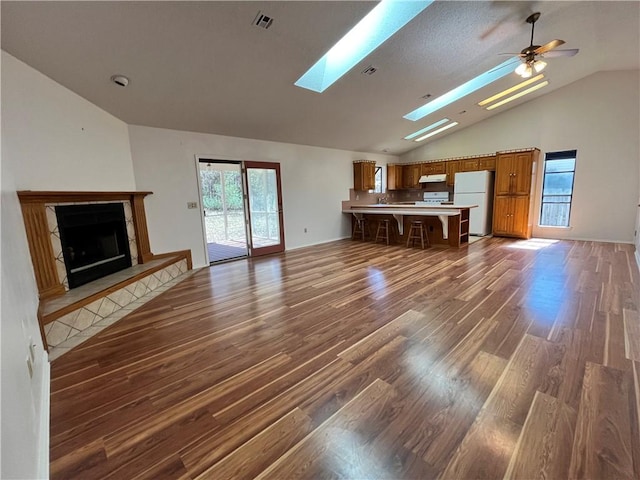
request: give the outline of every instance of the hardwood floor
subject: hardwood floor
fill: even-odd
[[[50,476],[55,479],[394,478],[640,479],[640,359],[639,276],[631,245],[578,242],[519,241],[489,238],[460,249],[409,249],[399,246],[341,241],[269,257],[223,264],[202,270],[52,363]]]

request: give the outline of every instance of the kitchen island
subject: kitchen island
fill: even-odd
[[[380,221],[391,216],[397,223],[397,241],[404,242],[406,238],[405,232],[410,222],[418,219],[424,221],[432,243],[447,245],[453,247],[459,247],[468,243],[469,237],[469,210],[478,206],[476,205],[432,205],[428,206],[402,203],[404,204],[381,204],[352,206],[341,211],[357,218],[367,218],[369,224],[376,224]],[[371,233],[375,238],[375,229],[371,229]]]

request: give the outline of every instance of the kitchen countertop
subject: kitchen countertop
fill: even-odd
[[[357,217],[364,214],[384,214],[393,215],[397,222],[399,234],[403,235],[403,216],[437,216],[442,224],[443,234],[443,238],[447,240],[449,217],[459,216],[462,211],[477,207],[477,205],[437,205],[429,206],[400,204],[402,205],[384,204],[374,204],[368,205],[353,206],[349,209],[343,209],[342,213],[352,214]]]
[[[362,209],[387,209],[395,211],[399,209],[406,210],[404,209],[413,210],[429,210],[448,211],[464,209],[476,208],[478,205],[455,205],[451,204],[443,205],[431,205],[399,204],[373,204],[367,205],[351,206],[351,210]],[[347,212],[350,210],[342,210]]]

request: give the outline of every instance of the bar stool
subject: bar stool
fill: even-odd
[[[354,216],[355,220],[352,235],[352,239],[356,239],[356,238],[360,237],[362,241],[366,241],[367,237],[372,238],[368,227],[366,218]]]
[[[427,230],[424,226],[422,221],[412,221],[408,235],[407,242],[407,247],[415,245],[415,240],[420,240],[421,248],[424,249],[425,247],[425,238],[426,240],[427,247],[430,247],[430,243]]]
[[[390,220],[384,219],[379,221],[376,233],[375,241],[376,243],[380,240],[384,240],[388,246],[390,243]]]

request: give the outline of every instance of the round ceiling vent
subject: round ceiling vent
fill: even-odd
[[[111,76],[111,81],[116,84],[122,87],[126,87],[129,83],[129,79],[125,76],[123,75],[118,74]]]

